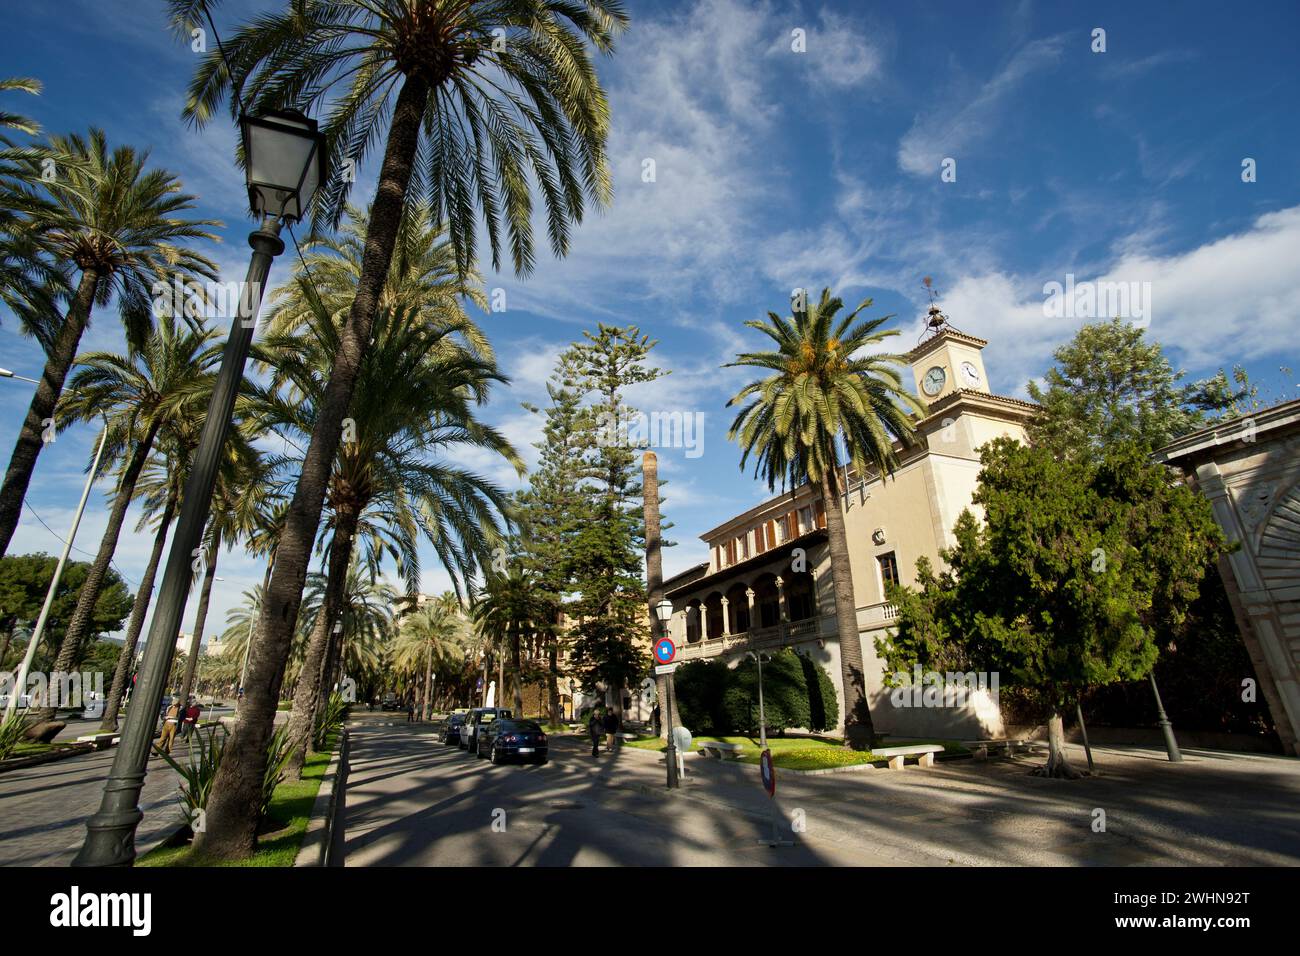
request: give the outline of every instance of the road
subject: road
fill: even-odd
[[[1300,865],[1300,760],[1188,750],[1184,764],[1168,764],[1162,752],[1139,748],[1094,748],[1101,774],[1075,782],[1030,777],[1031,759],[950,762],[931,769],[881,770],[818,776],[779,775],[776,807],[791,847],[759,846],[758,839],[769,835],[772,804],[759,786],[757,767],[689,756],[687,785],[678,793],[665,793],[662,756],[630,749],[593,759],[580,739],[554,737],[548,766],[491,766],[437,740],[432,727],[374,714],[356,720],[345,817],[346,865],[900,865]],[[803,832],[791,832],[795,818],[803,823]]]

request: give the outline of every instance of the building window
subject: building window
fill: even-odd
[[[749,537],[748,532],[738,539],[740,543],[740,553],[742,560],[748,559],[750,555],[749,544]]]
[[[799,508],[797,520],[799,530],[805,533],[813,529],[812,509],[808,507]]]
[[[899,578],[896,555],[893,551],[877,556],[882,588],[882,593],[886,585],[890,584],[899,585]]]
[[[734,539],[726,543],[726,557],[728,566],[735,564],[736,560],[736,542]]]

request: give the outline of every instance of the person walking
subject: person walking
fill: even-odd
[[[412,697],[407,699],[407,716],[408,722],[413,722],[415,718],[415,709],[414,698]]]
[[[197,727],[199,719],[202,710],[195,699],[191,698],[190,705],[185,712],[184,719],[184,736],[187,740],[192,736]]]
[[[588,724],[588,730],[592,746],[591,757],[598,757],[600,740],[603,729],[603,722],[599,710],[593,707],[590,713]]]
[[[606,752],[613,753],[615,749],[618,729],[619,729],[619,718],[613,709],[607,708],[605,714],[603,721],[603,725],[606,736]]]
[[[158,746],[162,750],[170,754],[178,727],[178,723],[181,718],[181,701],[177,698],[168,708],[165,713],[164,723]]]

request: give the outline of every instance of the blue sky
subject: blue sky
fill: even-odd
[[[514,384],[498,393],[487,412],[535,462],[536,422],[518,403],[540,400],[555,356],[595,322],[634,323],[659,340],[656,362],[672,374],[636,391],[633,402],[646,410],[703,412],[706,426],[702,455],[661,449],[667,517],[676,523],[665,571],[673,574],[704,557],[696,535],[759,500],[765,491],[738,471],[739,453],[726,441],[726,401],[745,381],[745,373],[718,366],[757,341],[742,322],[785,307],[792,288],[830,286],[846,300],[875,299],[868,315],[894,314],[900,352],[915,344],[927,303],[920,278],[932,275],[953,325],[990,341],[984,357],[994,392],[1018,396],[1083,320],[1045,317],[1043,286],[1047,282],[1117,280],[1150,283],[1149,333],[1193,379],[1241,362],[1272,396],[1298,394],[1280,366],[1296,367],[1300,304],[1300,133],[1294,120],[1300,85],[1294,57],[1300,10],[1290,2],[1263,2],[1244,9],[1218,3],[742,3],[737,0],[629,3],[632,27],[600,70],[611,97],[615,205],[584,223],[563,262],[544,252],[530,280],[487,273],[486,286],[505,290],[507,311],[481,317]],[[32,75],[46,84],[39,100],[13,94],[3,104],[60,133],[102,126],[112,142],[145,147],[200,197],[199,214],[223,220],[224,243],[208,251],[235,280],[244,273],[249,225],[228,122],[195,132],[179,119],[194,54],[166,31],[161,1],[66,0],[58,4],[9,4],[0,41],[5,75]],[[58,538],[68,526],[95,436],[87,427],[70,430],[44,452],[11,553],[60,549]],[[222,555],[209,632],[262,574],[257,562],[239,553]],[[0,365],[35,377],[43,358],[7,315],[0,315]],[[9,453],[30,393],[22,382],[0,382],[0,452]],[[151,542],[147,534],[127,534],[115,562],[131,582],[138,581]],[[119,348],[122,341],[110,310],[102,310],[82,348]],[[93,553],[104,524],[106,500],[97,492],[77,542]],[[273,7],[271,0],[225,3],[217,25],[226,32],[245,12]],[[486,458],[464,459],[514,488],[513,472]],[[447,579],[426,552],[425,590],[440,590]],[[356,199],[365,201],[372,175],[363,168]],[[1245,158],[1255,160],[1256,182],[1241,181]],[[955,160],[956,180],[942,181],[944,159]],[[1105,52],[1093,52],[1095,28],[1105,30]],[[654,160],[655,182],[642,181],[646,159]],[[272,274],[283,279],[291,260],[285,255]]]

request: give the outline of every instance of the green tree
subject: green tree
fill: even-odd
[[[1146,339],[1144,329],[1117,318],[1082,326],[1071,341],[1054,351],[1055,366],[1048,371],[1041,385],[1033,380],[1027,386],[1031,399],[1043,406],[1043,413],[1031,420],[1027,429],[1033,444],[1049,448],[1059,456],[1099,456],[1109,446],[1129,442],[1149,452],[1206,423],[1208,410],[1221,412],[1243,397],[1222,378],[1181,385],[1185,373],[1174,371],[1160,344]]]
[[[525,640],[534,641],[548,623],[549,606],[539,598],[533,576],[526,573],[517,560],[509,563],[503,572],[490,571],[486,574],[484,586],[471,606],[471,615],[479,631],[500,647],[509,649],[515,715],[523,715],[523,684],[522,647]],[[505,687],[499,692],[504,699]]]
[[[601,324],[596,333],[584,332],[585,342],[576,343],[561,357],[562,368],[571,369],[575,386],[590,403],[588,424],[582,433],[587,444],[583,486],[590,499],[579,511],[585,518],[572,540],[569,565],[576,597],[565,610],[577,622],[573,629],[572,662],[587,691],[600,687],[614,694],[614,711],[621,715],[623,687],[645,669],[648,642],[647,601],[642,570],[644,523],[638,449],[632,442],[629,427],[638,413],[625,399],[627,388],[652,381],[667,373],[647,362],[655,343],[635,326],[614,327]]]
[[[126,356],[102,351],[82,355],[70,389],[61,399],[56,412],[62,425],[103,417],[108,434],[104,453],[106,461],[120,460],[120,469],[105,530],[63,641],[55,669],[66,670],[79,654],[81,645],[90,635],[90,624],[99,589],[113,557],[137,483],[161,429],[171,424],[200,417],[214,378],[212,370],[222,355],[214,332],[200,325],[192,328],[178,323],[176,316],[164,314],[139,348],[130,348]],[[52,719],[53,709],[39,711],[39,719]]]
[[[24,160],[30,192],[45,193],[34,229],[51,258],[74,265],[77,277],[64,314],[51,319],[44,370],[20,431],[0,491],[0,555],[6,551],[20,517],[22,503],[66,379],[94,307],[115,300],[131,345],[142,346],[151,324],[153,284],[216,278],[216,269],[208,259],[182,245],[197,239],[216,239],[207,229],[220,223],[182,217],[195,201],[168,171],[146,169],[148,156],[124,146],[110,152],[104,132],[93,129],[87,141],[78,136],[50,137],[46,158],[54,160],[56,176],[44,179],[41,157]]]
[[[399,618],[391,646],[391,661],[397,672],[422,680],[421,717],[426,720],[431,718],[433,711],[435,673],[441,678],[445,676],[446,665],[458,665],[463,651],[464,637],[468,624],[458,596],[452,592],[446,592]]]
[[[40,614],[58,559],[43,553],[0,557],[0,641],[12,637],[16,627],[21,623],[29,634]],[[48,647],[59,648],[90,570],[88,562],[69,561],[66,565],[49,614],[43,639]],[[99,592],[90,624],[91,634],[98,635],[120,630],[131,608],[131,596],[121,577],[110,569]],[[18,651],[18,641],[3,645],[11,656]],[[8,667],[13,661],[6,662],[4,653],[0,652],[0,670]],[[80,656],[72,664],[79,663]]]
[[[795,297],[790,318],[769,311],[767,321],[755,320],[745,323],[773,339],[776,351],[743,353],[725,367],[752,367],[770,373],[743,388],[727,405],[742,405],[727,436],[742,446],[741,470],[753,454],[756,474],[770,486],[811,484],[820,490],[824,506],[835,597],[837,628],[842,666],[846,743],[855,749],[868,750],[874,739],[857,619],[856,604],[843,511],[837,445],[841,440],[848,452],[848,462],[861,477],[873,470],[888,476],[897,463],[893,442],[911,443],[916,417],[925,412],[925,404],[905,389],[900,374],[901,356],[872,351],[898,330],[881,328],[890,317],[859,321],[860,313],[872,304],[870,298],[843,317],[838,317],[844,303],[825,288],[816,304],[805,301],[803,292]]]
[[[200,125],[209,120],[229,93],[233,116],[245,102],[253,112],[292,106],[326,115],[323,131],[333,176],[315,204],[318,232],[342,218],[354,170],[383,142],[377,187],[365,239],[362,269],[286,521],[250,667],[249,695],[216,781],[201,845],[205,853],[224,858],[247,857],[255,847],[260,769],[264,764],[279,686],[333,464],[409,197],[429,204],[433,220],[445,221],[461,275],[471,271],[481,210],[494,267],[499,267],[501,246],[507,241],[516,274],[527,275],[534,265],[532,187],[541,191],[551,248],[559,257],[567,254],[571,224],[581,221],[586,203],[608,204],[612,190],[604,149],[609,127],[609,108],[592,63],[591,52],[609,53],[627,18],[615,0],[586,0],[581,5],[541,0],[296,0],[248,22],[201,62],[190,86],[186,115]],[[173,25],[186,37],[215,0],[169,0]]]
[[[1140,447],[1131,444],[1108,447],[1098,462],[1058,458],[1049,447],[1027,447],[1001,437],[983,447],[981,477],[973,501],[984,509],[984,526],[965,510],[954,527],[955,546],[940,553],[948,569],[939,576],[922,567],[919,598],[892,586],[889,598],[900,606],[897,635],[879,645],[891,670],[906,670],[916,663],[938,670],[949,664],[999,673],[1000,684],[1024,689],[1048,714],[1049,760],[1042,772],[1052,776],[1077,777],[1065,757],[1062,713],[1089,689],[1147,676],[1156,660],[1159,644],[1183,628],[1208,564],[1225,545],[1205,499],[1183,485],[1171,482],[1165,469],[1148,461]]]

